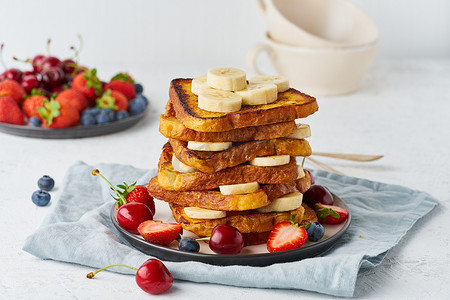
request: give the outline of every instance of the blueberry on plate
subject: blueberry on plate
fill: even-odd
[[[146,106],[147,106],[149,101],[148,101],[147,97],[146,97],[142,94],[137,94],[135,98],[135,100],[139,101],[143,101],[145,105]]]
[[[118,111],[116,114],[116,119],[119,121],[125,119],[129,117],[129,113],[127,111],[121,110],[122,111]]]
[[[49,191],[53,189],[55,183],[53,179],[49,176],[48,175],[44,175],[39,179],[37,183],[39,188],[44,191]]]
[[[29,120],[29,126],[32,127],[39,127],[42,125],[42,121],[39,118],[35,117],[31,117]]]
[[[305,227],[308,237],[309,241],[314,242],[316,242],[320,240],[324,235],[324,229],[323,225],[318,222],[313,222],[311,223],[310,223],[306,226]]]
[[[145,112],[144,111],[146,107],[145,101],[140,98],[136,97],[136,98],[130,101],[129,102],[129,107],[128,109],[131,115],[137,115],[143,112]]]
[[[115,119],[115,114],[113,110],[111,109],[105,108],[107,109],[101,109],[100,112],[96,117],[97,124],[103,124],[113,122]]]
[[[49,202],[51,198],[50,194],[47,192],[42,190],[38,190],[34,192],[33,193],[31,198],[33,202],[33,203],[37,205],[38,206],[46,206]]]
[[[87,113],[86,114],[82,114],[80,118],[80,124],[84,126],[88,126],[95,125],[96,123],[96,119],[94,115]]]
[[[200,246],[198,242],[195,239],[191,238],[183,238],[179,241],[178,246],[179,250],[187,252],[199,252],[200,248]]]
[[[139,83],[135,83],[134,85],[136,92],[136,94],[142,93],[143,91],[143,86]]]

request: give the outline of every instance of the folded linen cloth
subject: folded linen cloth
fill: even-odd
[[[244,287],[267,288],[301,289],[339,296],[351,297],[354,292],[358,271],[362,268],[372,268],[379,265],[390,249],[396,245],[417,220],[429,213],[439,202],[426,193],[395,185],[391,185],[315,170],[313,174],[317,183],[327,187],[347,204],[352,213],[352,223],[346,232],[330,251],[321,256],[294,262],[276,264],[264,267],[238,266],[215,266],[193,261],[185,262],[164,262],[175,279],[197,282],[205,282]],[[94,167],[79,161],[69,168],[62,184],[59,199],[53,203],[43,223],[33,234],[28,237],[23,247],[24,250],[42,259],[51,259],[99,268],[111,264],[126,264],[138,267],[150,257],[130,246],[113,225],[110,219],[110,212],[113,201],[110,195],[110,190],[104,181],[91,175],[91,171],[96,168],[106,175],[113,185],[137,180],[139,184],[146,184],[150,178],[156,175],[157,170],[145,170],[119,164],[100,164]],[[125,268],[115,268],[110,270],[128,274],[134,272]]]

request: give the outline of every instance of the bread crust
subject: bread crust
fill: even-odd
[[[284,122],[306,117],[318,110],[318,105],[315,98],[300,92],[292,88],[284,92],[278,94],[278,100],[269,104],[250,106],[243,106],[239,111],[231,113],[225,113],[211,112],[198,108],[198,97],[191,92],[191,83],[192,79],[185,79],[179,78],[171,81],[169,92],[169,97],[176,117],[185,127],[202,132],[216,132],[232,130],[232,129],[263,125]]]

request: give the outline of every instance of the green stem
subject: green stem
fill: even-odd
[[[97,175],[103,178],[110,186],[116,193],[119,198],[117,201],[119,206],[120,206],[127,203],[127,201],[123,195],[115,189],[115,187],[100,173],[98,169],[92,171],[92,175],[97,176]]]
[[[197,241],[209,241],[210,239],[210,237],[203,237],[205,238],[199,238],[195,240]]]
[[[108,268],[117,266],[126,267],[131,269],[135,271],[139,270],[138,269],[127,265],[119,264],[112,264],[94,271],[87,274],[87,278],[92,278],[98,273]]]

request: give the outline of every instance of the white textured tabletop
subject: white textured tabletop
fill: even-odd
[[[309,140],[315,151],[351,153],[384,154],[383,160],[367,163],[360,163],[321,158],[316,158],[347,175],[400,185],[428,192],[440,201],[440,206],[418,222],[389,254],[380,266],[360,274],[355,293],[355,297],[367,299],[448,299],[450,295],[450,273],[448,269],[450,262],[449,212],[450,196],[450,116],[450,60],[376,61],[357,93],[338,97],[318,98],[319,112],[307,118],[314,134]],[[141,168],[155,168],[165,138],[158,131],[158,113],[162,112],[167,99],[170,79],[177,77],[189,77],[203,73],[209,66],[193,67],[167,66],[144,70],[136,66],[132,73],[144,83],[152,110],[143,121],[131,129],[119,133],[93,138],[65,140],[43,140],[0,134],[0,175],[2,208],[0,212],[0,266],[0,299],[118,299],[122,298],[147,299],[151,297],[136,287],[134,277],[104,271],[96,280],[87,280],[85,275],[93,269],[88,267],[38,259],[21,250],[25,238],[37,228],[50,207],[36,207],[31,201],[31,193],[37,189],[36,180],[46,173],[56,180],[56,188],[52,195],[53,202],[58,198],[58,188],[68,167],[79,160],[92,164],[107,162],[128,164]],[[249,289],[226,286],[175,281],[169,293],[162,295],[162,299],[210,299],[212,294],[217,299],[263,298],[284,299],[300,298],[305,299],[332,298],[321,294],[292,290]]]

